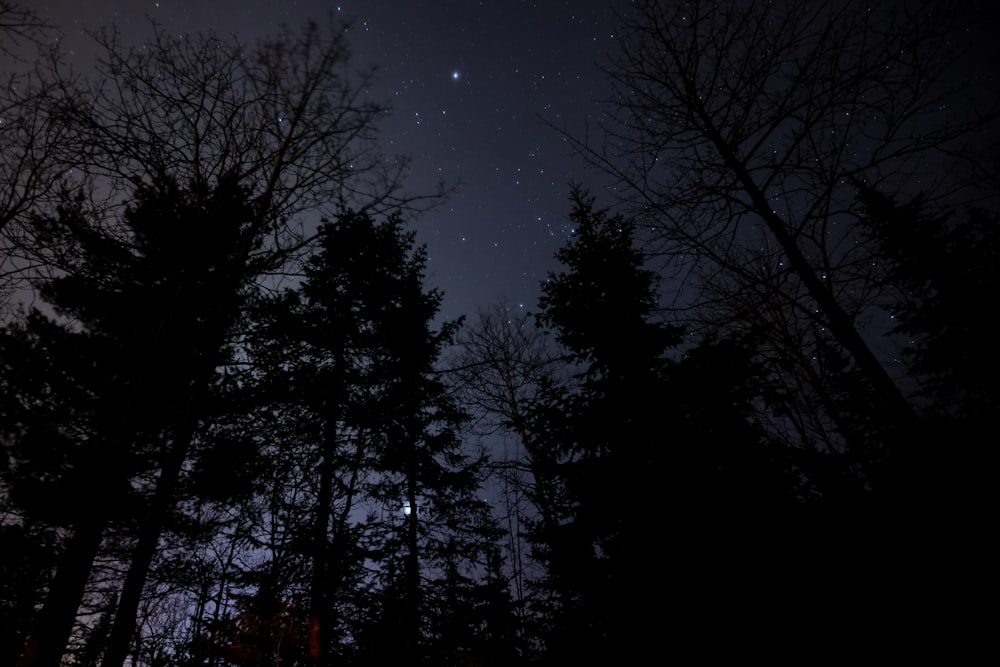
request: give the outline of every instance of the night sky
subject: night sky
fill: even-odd
[[[599,66],[614,47],[614,18],[609,0],[525,1],[511,0],[370,0],[363,2],[244,0],[66,0],[31,4],[40,15],[62,29],[73,66],[86,73],[91,49],[86,31],[114,24],[129,38],[139,41],[150,34],[150,18],[176,34],[210,30],[248,42],[273,31],[282,22],[295,29],[311,17],[323,24],[331,10],[353,21],[349,39],[355,65],[378,67],[377,82],[370,96],[391,106],[392,112],[381,126],[381,145],[385,153],[408,155],[414,161],[406,189],[414,193],[429,192],[438,181],[460,186],[444,205],[417,219],[418,238],[428,246],[428,282],[446,293],[442,317],[470,314],[502,297],[513,305],[534,310],[539,282],[554,265],[553,255],[569,234],[569,181],[580,181],[596,192],[606,180],[573,155],[567,141],[540,118],[577,134],[596,123],[600,99],[607,97],[607,84]]]

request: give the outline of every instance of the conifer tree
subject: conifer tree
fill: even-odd
[[[42,425],[22,422],[25,430],[14,442],[14,456],[22,467],[41,466],[41,477],[62,484],[79,484],[76,513],[65,521],[73,530],[24,656],[25,665],[58,663],[106,530],[122,518],[134,522],[119,539],[134,543],[126,557],[129,567],[104,660],[114,662],[115,646],[123,659],[133,632],[138,601],[161,532],[169,516],[178,477],[206,413],[218,367],[228,360],[228,334],[239,316],[244,290],[253,272],[248,268],[263,231],[252,224],[253,214],[246,193],[231,176],[215,184],[195,183],[183,188],[169,179],[136,188],[135,199],[120,221],[104,220],[86,210],[81,199],[68,199],[55,217],[36,221],[52,248],[60,248],[62,274],[38,285],[58,320],[35,312],[21,333],[29,345],[53,348],[68,364],[51,370],[62,379],[57,419],[45,434]],[[45,450],[33,444],[35,436],[56,449],[57,457],[45,460]],[[31,393],[22,393],[20,401],[33,400]],[[136,513],[121,514],[131,503]],[[31,387],[11,387],[21,393]]]
[[[333,658],[386,659],[386,650],[416,661],[430,652],[427,616],[435,607],[427,597],[427,577],[442,559],[458,560],[467,569],[484,560],[496,535],[486,505],[477,499],[478,460],[463,453],[456,429],[464,417],[436,366],[458,323],[435,325],[441,294],[424,286],[425,254],[398,214],[377,221],[367,213],[347,212],[319,227],[316,253],[304,264],[302,284],[261,306],[260,327],[249,348],[264,376],[262,402],[292,425],[289,453],[302,461],[310,490],[293,501],[311,517],[290,529],[300,531],[299,545],[309,564],[308,593],[313,664],[326,664]]]
[[[866,209],[867,234],[879,245],[888,266],[884,280],[896,297],[885,304],[895,324],[890,334],[903,341],[901,356],[920,397],[922,430],[897,457],[887,462],[896,485],[897,502],[936,516],[938,522],[972,525],[990,503],[988,489],[993,485],[981,474],[990,467],[985,462],[985,449],[998,437],[996,375],[1000,367],[1000,359],[992,340],[992,310],[982,302],[984,295],[995,294],[999,286],[995,269],[1000,258],[1000,238],[997,214],[988,208],[972,207],[960,212],[932,213],[920,196],[903,204],[871,187],[860,186],[859,197]]]
[[[743,519],[757,510],[776,511],[793,492],[778,456],[771,453],[751,408],[758,395],[748,342],[706,340],[697,345],[685,343],[682,330],[658,319],[656,276],[645,267],[645,258],[634,244],[634,228],[630,220],[594,207],[594,199],[577,187],[573,196],[574,235],[557,255],[564,268],[543,282],[538,322],[552,331],[581,369],[575,389],[544,394],[531,416],[533,447],[552,457],[560,506],[555,520],[539,521],[531,535],[548,573],[544,585],[552,596],[549,609],[548,657],[556,662],[596,657],[613,662],[630,652],[646,650],[669,614],[695,603],[719,577],[712,563]]]

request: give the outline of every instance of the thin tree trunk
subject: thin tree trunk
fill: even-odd
[[[406,518],[406,536],[407,548],[404,571],[406,590],[406,618],[405,639],[411,664],[419,664],[419,657],[418,653],[420,634],[419,598],[420,590],[418,538],[419,537],[418,524],[421,518],[417,502],[416,484],[412,473],[408,480],[407,498],[410,508],[410,514]]]
[[[830,331],[851,355],[858,366],[868,379],[899,427],[909,430],[915,418],[912,407],[859,333],[853,322],[826,286],[816,275],[815,267],[810,264],[780,217],[775,213],[744,164],[736,155],[733,149],[714,125],[711,117],[699,104],[692,104],[705,128],[705,134],[715,146],[726,164],[733,172],[753,203],[754,210],[758,213],[785,253],[793,269],[826,318]],[[690,89],[691,99],[697,99],[697,95]]]
[[[16,667],[59,667],[74,627],[77,611],[84,596],[91,571],[99,550],[107,522],[102,512],[96,511],[80,520],[74,530],[73,536],[59,560],[56,573],[36,622],[23,647]]]
[[[104,486],[95,492],[96,502],[84,511],[82,518],[74,526],[72,537],[58,560],[55,577],[50,585],[46,598],[19,656],[17,667],[59,667],[71,637],[79,608],[86,593],[86,588],[115,504],[122,501],[116,482],[125,480],[104,479],[97,481]],[[121,443],[131,442],[134,435],[133,424],[128,416],[133,406],[131,403],[123,407],[125,416],[119,424],[117,433],[108,450],[112,456],[125,450]]]
[[[320,466],[320,483],[313,532],[313,569],[311,587],[311,603],[309,629],[309,650],[313,666],[318,667],[329,664],[330,646],[330,628],[329,573],[331,568],[330,527],[334,465],[334,456],[337,444],[337,423],[335,418],[328,420],[324,435],[323,457]]]
[[[160,537],[174,500],[174,492],[178,482],[182,466],[194,437],[195,419],[188,417],[184,426],[178,430],[175,441],[169,451],[158,480],[151,507],[141,526],[140,532],[121,593],[118,606],[101,667],[120,667],[124,664],[135,629],[138,610],[151,563],[156,553]],[[192,392],[188,408],[189,414],[193,411],[196,392]]]

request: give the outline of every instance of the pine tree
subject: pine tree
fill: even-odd
[[[920,396],[922,427],[888,463],[898,502],[935,516],[938,522],[974,525],[983,508],[991,505],[985,451],[1000,433],[997,426],[998,395],[995,379],[1000,363],[992,338],[992,310],[981,300],[1000,289],[995,268],[1000,257],[1000,220],[992,210],[974,207],[962,212],[932,212],[920,196],[902,205],[872,188],[861,187],[860,198],[865,206],[868,235],[881,247],[888,267],[885,280],[897,297],[886,305],[895,323],[890,335],[903,341],[901,357]]]
[[[466,565],[482,556],[496,534],[487,519],[487,507],[475,497],[478,481],[474,462],[462,453],[456,431],[464,416],[435,367],[443,347],[450,341],[457,322],[434,327],[442,295],[424,287],[425,254],[397,214],[378,221],[365,213],[348,212],[320,226],[316,253],[305,263],[302,284],[262,306],[261,327],[250,348],[265,376],[261,401],[291,424],[289,450],[303,462],[309,488],[305,495],[290,500],[307,511],[310,519],[290,529],[300,532],[298,544],[311,569],[308,585],[312,659],[316,665],[356,655],[381,660],[390,649],[415,661],[427,653],[425,576],[463,534],[461,558]]]
[[[33,461],[48,468],[45,476],[61,482],[85,484],[77,496],[92,499],[71,519],[72,533],[24,659],[30,665],[58,662],[106,530],[121,517],[134,521],[118,539],[135,542],[124,558],[130,563],[104,663],[122,660],[133,632],[138,600],[161,533],[171,511],[176,483],[206,411],[218,367],[227,361],[229,332],[239,315],[243,291],[252,274],[248,266],[263,230],[253,225],[252,206],[234,177],[212,184],[196,182],[184,187],[168,179],[137,187],[134,201],[119,221],[103,219],[85,210],[81,199],[67,199],[55,217],[37,221],[37,228],[45,232],[47,246],[61,249],[61,273],[38,286],[59,320],[34,313],[24,334],[35,345],[53,347],[68,364],[51,369],[62,385],[59,426],[49,441],[60,455],[47,462],[38,458],[45,450],[29,446],[34,428],[17,441],[23,464]],[[123,517],[122,507],[134,510]]]
[[[537,554],[547,566],[546,587],[553,596],[549,605],[548,658],[556,662],[586,658],[612,661],[650,648],[671,614],[696,616],[700,598],[720,584],[727,546],[738,542],[737,527],[757,511],[775,512],[789,503],[792,490],[779,455],[769,449],[751,408],[759,395],[749,341],[706,341],[684,345],[683,330],[657,320],[658,293],[654,274],[644,267],[645,258],[633,243],[634,226],[625,217],[594,208],[594,199],[578,189],[574,192],[571,218],[576,224],[572,238],[556,256],[565,268],[543,282],[538,322],[551,329],[581,370],[575,390],[554,391],[540,400],[533,414],[533,449],[547,452],[553,466],[559,509],[552,518],[538,522],[533,533]]]

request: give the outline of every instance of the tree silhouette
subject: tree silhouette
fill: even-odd
[[[383,157],[376,141],[376,127],[387,108],[366,97],[372,75],[352,70],[344,25],[331,16],[326,26],[310,21],[299,29],[282,26],[274,35],[253,44],[204,32],[178,40],[156,25],[140,46],[127,46],[114,27],[93,34],[99,57],[92,77],[80,77],[64,64],[58,51],[38,61],[37,85],[13,87],[7,113],[19,120],[0,129],[12,133],[11,143],[20,147],[5,163],[12,186],[0,211],[0,228],[6,227],[4,253],[13,287],[30,290],[30,279],[55,261],[31,224],[33,211],[47,205],[61,185],[87,194],[95,208],[121,209],[127,202],[135,183],[169,177],[181,182],[209,182],[234,174],[248,190],[259,226],[271,225],[270,251],[284,257],[302,249],[313,230],[305,215],[318,213],[332,216],[346,207],[365,209],[419,208],[422,201],[437,201],[443,190],[422,196],[402,192],[409,163],[404,157]]]
[[[536,326],[534,315],[520,307],[500,301],[479,312],[477,320],[459,331],[456,349],[450,360],[448,376],[471,418],[466,433],[489,442],[501,441],[504,447],[494,446],[489,464],[496,507],[505,529],[507,562],[511,568],[510,579],[522,625],[522,633],[527,632],[527,611],[534,566],[524,532],[532,520],[550,526],[558,520],[559,494],[554,463],[556,454],[533,437],[533,414],[542,398],[567,388],[577,367],[554,341],[551,333]]]
[[[25,286],[20,272],[28,268],[38,270],[38,266],[26,265],[12,249],[25,241],[21,223],[40,207],[55,206],[66,175],[58,160],[65,158],[64,148],[68,129],[55,107],[59,96],[51,68],[57,66],[61,58],[59,51],[46,45],[56,31],[38,13],[20,4],[4,0],[0,4],[0,53],[5,58],[0,72],[0,139],[6,147],[0,158],[0,306],[0,313],[6,319]]]
[[[240,575],[246,578],[238,599],[255,600],[259,590],[268,590],[276,600],[297,600],[308,621],[308,664],[386,659],[391,652],[415,661],[446,650],[431,628],[438,616],[453,613],[439,597],[459,594],[452,586],[478,591],[479,570],[494,551],[498,532],[477,492],[480,481],[478,457],[465,455],[456,426],[465,418],[436,368],[442,348],[451,340],[456,323],[435,325],[441,294],[424,286],[425,255],[398,214],[378,220],[367,212],[347,212],[319,226],[316,245],[303,265],[301,284],[254,303],[242,345],[250,372],[241,380],[254,427],[272,434],[260,449],[263,473],[252,482],[254,500],[248,504],[248,530],[258,547],[241,546],[247,560],[261,563]],[[205,631],[195,650],[217,655],[222,647]],[[206,628],[230,627],[232,620],[205,621]],[[446,584],[439,573],[445,562],[454,570]]]
[[[456,322],[433,329],[441,298],[439,291],[424,289],[425,250],[415,246],[413,233],[405,231],[398,216],[377,224],[366,215],[346,215],[324,229],[320,252],[310,264],[303,292],[322,323],[322,331],[336,331],[337,320],[345,323],[350,336],[345,349],[357,379],[345,418],[369,437],[361,475],[368,500],[393,510],[389,522],[370,522],[368,550],[381,554],[375,579],[382,582],[376,600],[382,613],[359,629],[357,651],[374,659],[387,659],[390,654],[420,662],[429,650],[426,623],[428,604],[425,581],[444,558],[459,558],[464,567],[475,567],[497,535],[486,506],[476,497],[479,481],[475,459],[469,459],[461,449],[456,428],[465,417],[435,368],[444,345],[451,341]]]
[[[57,325],[32,314],[20,349],[53,345],[79,357],[61,388],[56,452],[50,468],[59,480],[101,480],[99,510],[58,519],[75,527],[46,603],[21,662],[51,666],[59,661],[114,506],[123,506],[129,484],[139,484],[148,518],[116,541],[136,539],[125,557],[131,564],[103,660],[105,665],[121,664],[134,630],[135,608],[180,484],[194,488],[177,474],[195,459],[199,470],[219,460],[204,434],[203,412],[221,380],[216,367],[229,354],[232,329],[244,313],[246,289],[254,281],[280,283],[315,239],[305,216],[319,210],[415,208],[421,198],[400,192],[406,159],[383,160],[374,140],[375,123],[385,108],[365,99],[368,76],[350,72],[343,26],[333,19],[326,30],[311,22],[298,31],[282,28],[278,35],[251,45],[205,33],[177,41],[155,26],[143,47],[127,47],[113,28],[93,35],[102,56],[93,79],[78,78],[62,65],[58,48],[37,61],[33,86],[10,86],[3,128],[24,151],[5,154],[4,168],[11,172],[1,214],[6,291],[39,294],[60,312]],[[12,446],[26,453],[29,436],[18,435]],[[9,390],[33,392],[30,383]],[[55,378],[69,374],[50,365]],[[45,469],[40,455],[26,456]],[[93,452],[107,453],[107,466]]]
[[[140,519],[105,661],[123,660],[133,631],[139,595],[174,498],[173,491],[201,420],[216,369],[227,360],[227,337],[239,315],[243,291],[252,274],[246,263],[260,242],[245,191],[231,178],[212,187],[197,183],[185,190],[168,180],[137,189],[135,202],[113,234],[83,209],[80,200],[69,200],[56,218],[35,222],[49,242],[60,247],[65,274],[40,285],[40,290],[61,318],[69,319],[70,325],[47,324],[39,313],[31,337],[60,332],[44,344],[66,346],[81,357],[74,380],[83,392],[81,408],[69,401],[67,410],[83,410],[83,418],[72,434],[64,434],[60,450],[81,452],[81,458],[49,473],[97,486],[93,504],[73,517],[73,533],[24,656],[27,665],[59,660],[105,531],[129,496],[132,481],[156,473]],[[201,240],[195,249],[187,245],[195,232]]]
[[[14,52],[21,41],[37,42],[41,34],[52,27],[47,23],[36,13],[19,4],[6,0],[1,0],[0,5],[0,51],[8,56],[15,56]]]
[[[576,140],[584,156],[617,180],[622,198],[650,233],[650,242],[679,283],[675,303],[686,310],[690,326],[721,331],[753,329],[768,344],[760,349],[799,402],[793,421],[774,420],[814,441],[818,450],[858,448],[858,459],[880,459],[912,437],[915,415],[910,401],[872,345],[884,333],[868,322],[882,295],[878,251],[870,244],[856,242],[862,234],[853,181],[860,180],[891,193],[902,192],[933,165],[942,180],[933,197],[956,196],[976,150],[959,148],[997,117],[995,104],[981,113],[963,106],[950,94],[962,84],[949,76],[964,19],[938,3],[901,7],[850,2],[802,8],[795,3],[705,2],[678,4],[638,2],[623,11],[617,51],[606,69],[615,86],[600,136]],[[836,394],[846,391],[866,395],[866,425],[852,428],[855,415],[841,414]],[[853,390],[827,382],[846,365],[856,370]],[[959,165],[942,162],[944,155],[954,155]]]
[[[983,508],[990,505],[987,480],[980,477],[985,449],[996,435],[996,374],[999,362],[991,344],[991,318],[981,301],[982,295],[996,292],[995,268],[1000,252],[996,213],[976,206],[961,213],[930,213],[920,197],[902,204],[870,187],[861,186],[859,196],[867,213],[868,235],[882,248],[888,268],[884,277],[898,297],[887,305],[896,323],[893,332],[908,341],[902,355],[920,396],[923,431],[899,472],[899,481],[924,511],[933,513],[939,521],[972,526]]]
[[[547,571],[546,586],[552,593],[547,657],[555,661],[597,656],[608,659],[648,649],[668,615],[712,589],[718,576],[709,563],[749,516],[789,514],[797,490],[780,452],[770,448],[753,410],[761,396],[750,345],[736,341],[685,342],[680,328],[656,320],[657,283],[635,243],[632,221],[594,208],[594,200],[577,188],[573,202],[574,235],[557,256],[566,270],[551,275],[542,285],[538,323],[551,329],[583,369],[574,388],[543,393],[530,413],[532,447],[549,453],[559,506],[551,518],[537,521],[531,535]],[[667,354],[674,347],[682,358],[675,362]]]

